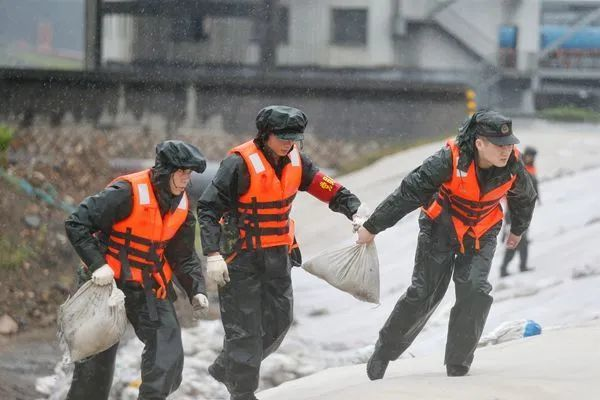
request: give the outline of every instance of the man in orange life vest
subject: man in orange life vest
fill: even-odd
[[[294,225],[289,216],[294,198],[299,190],[306,191],[329,205],[330,209],[352,219],[360,205],[359,199],[348,190],[322,173],[299,148],[297,143],[302,140],[307,121],[305,114],[296,108],[284,106],[271,106],[260,110],[256,120],[258,134],[254,139],[232,149],[222,163],[212,183],[204,192],[198,203],[198,211],[203,249],[208,258],[207,267],[208,279],[216,282],[219,287],[221,317],[225,332],[223,351],[209,368],[209,372],[214,378],[227,386],[233,400],[253,400],[258,386],[260,363],[279,347],[292,322],[293,301],[290,266],[300,264],[299,253],[294,236]]]
[[[208,307],[200,261],[194,246],[196,221],[185,191],[192,171],[203,172],[206,166],[205,158],[196,147],[180,141],[168,140],[156,146],[156,164],[150,169],[119,177],[98,194],[85,199],[65,223],[68,238],[85,264],[79,271],[80,280],[91,279],[94,284],[109,285],[115,280],[124,293],[127,316],[139,339],[145,344],[141,365],[142,382],[139,388],[139,399],[164,399],[180,386],[183,363],[183,352],[180,328],[172,302],[176,297],[171,283],[174,275],[183,287],[193,307],[194,317],[198,318]],[[88,360],[76,364],[67,400],[106,400],[109,396],[118,344]]]
[[[376,234],[394,225],[405,215],[419,207],[423,207],[419,220],[420,228],[411,285],[400,299],[381,330],[374,351],[367,365],[367,374],[371,380],[381,379],[390,361],[398,358],[410,345],[424,326],[443,297],[452,277],[455,283],[456,301],[450,315],[445,360],[447,376],[462,376],[468,372],[492,302],[491,287],[488,278],[503,214],[499,201],[506,195],[513,218],[512,230],[507,239],[507,247],[515,248],[523,232],[527,229],[534,209],[536,195],[530,178],[514,145],[519,142],[512,132],[512,121],[494,111],[481,110],[466,120],[455,140],[449,140],[446,146],[425,160],[422,165],[406,176],[399,187],[381,203],[358,231],[358,244],[371,242]]]
[[[522,235],[519,243],[515,249],[506,248],[502,264],[500,270],[500,277],[502,278],[510,275],[508,272],[508,266],[514,257],[516,252],[519,252],[520,261],[519,268],[521,272],[525,272],[533,270],[528,264],[528,251],[529,243],[527,231],[525,231]],[[538,195],[537,202],[541,203],[538,186],[537,172],[534,164],[537,150],[528,146],[523,150],[523,160],[525,167],[531,178],[535,190]],[[510,212],[505,212],[505,222],[507,227],[510,227],[511,221]]]

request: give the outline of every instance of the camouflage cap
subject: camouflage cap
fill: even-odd
[[[287,106],[274,105],[263,108],[258,114],[256,118],[256,126],[259,132],[271,132],[281,139],[290,140],[303,140],[304,136],[303,133],[307,123],[307,117],[301,110]]]

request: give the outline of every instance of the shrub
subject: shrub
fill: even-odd
[[[554,120],[577,122],[600,122],[600,114],[599,112],[583,108],[568,106],[559,107],[544,109],[539,113],[542,118]]]
[[[32,251],[27,247],[23,245],[19,245],[15,246],[10,241],[5,238],[0,238],[0,274],[3,269],[8,268],[18,268],[22,267],[25,261],[32,255]]]
[[[0,154],[5,152],[7,150],[10,143],[13,137],[13,130],[10,128],[6,126],[2,125],[0,125]]]

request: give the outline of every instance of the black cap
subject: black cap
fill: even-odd
[[[303,133],[307,123],[307,117],[301,110],[287,106],[272,105],[264,108],[259,112],[256,118],[256,126],[259,132],[272,132],[278,137],[285,140],[295,140],[297,141],[305,139]]]
[[[504,116],[497,112],[488,110],[479,110],[471,117],[471,122],[477,136],[485,137],[487,139],[492,143],[499,146],[511,145],[520,143],[519,139],[513,134],[512,125],[512,120]]]
[[[528,146],[524,148],[523,154],[526,155],[536,156],[537,152],[537,150],[535,148]]]
[[[155,167],[166,167],[170,169],[190,169],[196,172],[201,173],[206,169],[206,159],[197,147],[179,140],[167,140],[160,143],[156,146],[156,163]]]

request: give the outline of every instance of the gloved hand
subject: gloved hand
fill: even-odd
[[[113,279],[113,287],[108,301],[108,305],[111,307],[116,307],[120,305],[124,306],[125,300],[125,294],[119,289],[117,287]]]
[[[356,214],[355,214],[352,219],[352,221],[353,233],[359,232],[358,231],[359,229],[367,219],[366,217],[361,217]]]
[[[114,273],[112,269],[108,264],[105,264],[92,273],[92,282],[97,285],[102,286],[107,285],[112,283],[114,278]]]
[[[218,255],[208,256],[207,259],[207,272],[208,278],[216,283],[220,287],[224,286],[228,282],[230,281],[227,265],[221,255],[217,254]]]
[[[205,295],[200,293],[195,295],[192,299],[193,317],[196,320],[200,319],[205,313],[208,309],[209,305],[209,301]]]
[[[353,215],[352,220],[353,232],[356,233],[362,225],[368,218],[370,215],[370,210],[366,204],[362,203],[361,204],[357,210],[357,212]]]

